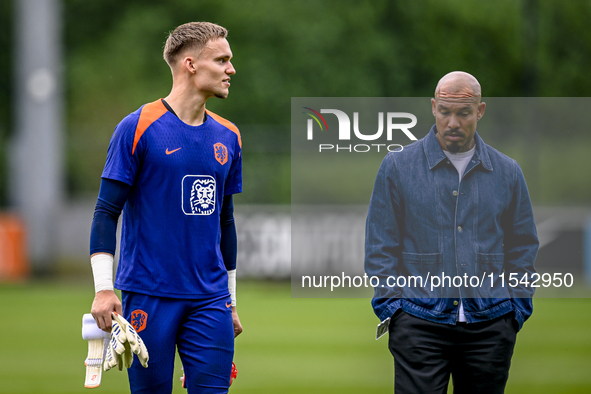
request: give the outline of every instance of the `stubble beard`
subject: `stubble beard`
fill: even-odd
[[[458,145],[454,143],[451,143],[446,146],[448,151],[451,153],[459,153],[462,147],[463,146]]]
[[[465,144],[461,145],[458,143],[453,143],[453,142],[447,145],[446,145],[449,152],[454,153],[459,153],[464,149],[463,151],[465,152],[471,149],[475,146],[475,140],[473,139],[471,140],[466,142]]]

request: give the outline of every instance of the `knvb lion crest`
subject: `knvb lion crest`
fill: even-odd
[[[182,206],[183,212],[187,215],[209,215],[214,212],[216,203],[216,181],[212,176],[206,175],[187,175],[183,178],[182,185]]]
[[[131,314],[131,322],[130,322],[134,328],[138,333],[146,328],[147,321],[148,317],[148,315],[145,311],[141,310],[137,309],[139,310],[134,310]]]
[[[222,165],[223,165],[227,162],[228,158],[228,154],[227,149],[222,143],[217,143],[215,144],[214,145],[214,149],[215,159]]]

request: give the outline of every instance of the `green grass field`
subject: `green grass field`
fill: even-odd
[[[377,321],[367,299],[291,299],[289,283],[255,282],[238,281],[238,308],[245,332],[237,339],[235,360],[239,374],[230,392],[235,394],[296,393],[388,393],[393,392],[393,368],[385,337],[376,342],[373,338]],[[87,343],[81,337],[81,316],[89,311],[93,296],[92,284],[87,279],[79,281],[32,282],[18,285],[0,285],[0,393],[75,393],[89,391],[83,387]],[[519,334],[506,393],[591,393],[591,299],[535,299],[535,313]],[[129,391],[125,372],[114,370],[103,374],[102,384],[97,393],[124,393]],[[174,393],[186,393],[177,382],[182,373],[177,364]]]

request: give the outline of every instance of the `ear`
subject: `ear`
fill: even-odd
[[[436,116],[436,101],[433,97],[431,100],[432,106],[432,110],[433,116]]]
[[[486,106],[486,104],[485,102],[481,102],[478,106],[478,110],[477,119],[480,120],[484,114]]]
[[[181,68],[187,70],[189,73],[194,74],[196,73],[195,60],[192,56],[185,56],[181,61]]]

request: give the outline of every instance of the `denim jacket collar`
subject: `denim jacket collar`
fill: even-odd
[[[436,125],[433,125],[429,133],[425,138],[424,149],[425,153],[430,169],[432,170],[436,167],[443,161],[447,159],[436,137]],[[484,146],[484,141],[479,136],[476,131],[474,138],[476,142],[476,150],[472,159],[483,165],[481,166],[488,171],[492,171],[493,169],[488,153]]]

